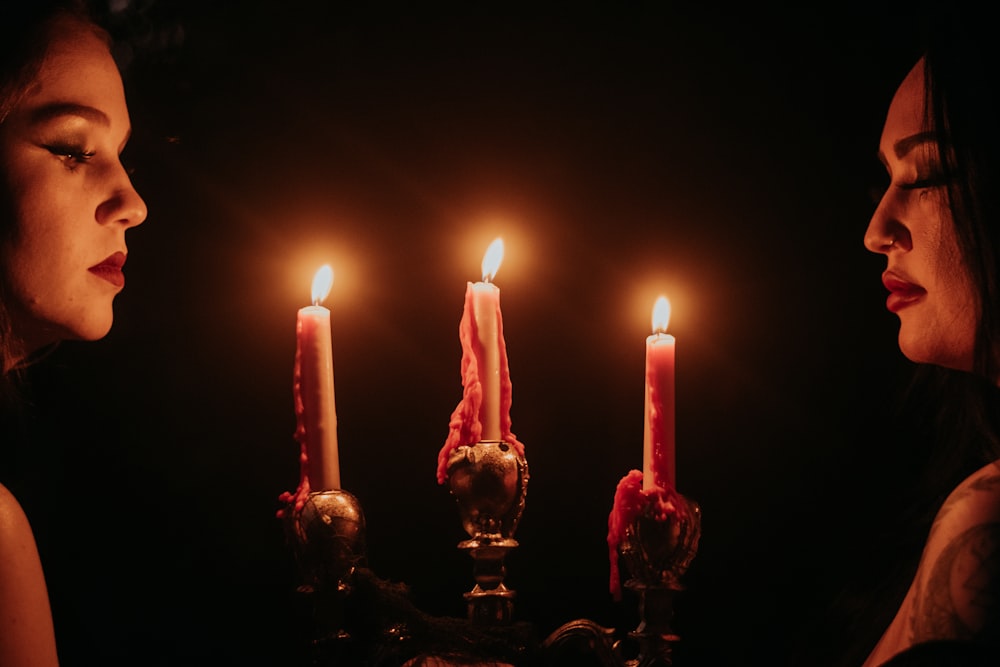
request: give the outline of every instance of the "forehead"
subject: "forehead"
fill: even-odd
[[[121,78],[106,41],[96,33],[91,26],[77,21],[64,20],[53,28],[54,35],[33,81],[26,91],[22,104],[33,106],[57,102],[71,102],[109,110],[111,106],[124,103],[124,94]]]
[[[886,144],[890,145],[898,139],[916,134],[928,130],[925,112],[924,62],[922,58],[911,69],[898,88],[893,98],[888,111],[882,135],[883,152],[888,153]]]

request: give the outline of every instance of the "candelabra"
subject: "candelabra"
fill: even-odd
[[[363,567],[365,522],[359,501],[344,490],[312,493],[300,510],[286,509],[286,524],[302,577],[301,592],[310,598],[314,622],[314,665],[409,666],[441,647],[445,658],[465,652],[464,665],[471,655],[480,655],[486,661],[543,666],[571,664],[567,656],[583,652],[603,667],[667,667],[673,664],[673,645],[680,639],[673,629],[674,599],[683,588],[680,580],[696,555],[701,527],[701,507],[680,495],[673,496],[676,511],[665,515],[657,510],[655,499],[649,499],[626,527],[618,552],[627,578],[625,586],[638,595],[639,626],[619,640],[616,631],[586,619],[571,620],[540,641],[513,620],[515,592],[506,586],[505,555],[518,544],[513,535],[524,508],[529,475],[525,458],[503,441],[484,441],[454,449],[448,460],[449,489],[456,501],[461,522],[469,537],[457,546],[473,558],[474,587],[464,594],[468,619],[431,619],[408,603],[405,588],[384,583]],[[628,644],[638,649],[625,655]]]

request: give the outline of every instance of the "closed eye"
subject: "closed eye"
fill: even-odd
[[[919,179],[918,179],[908,183],[904,183],[899,185],[900,188],[906,190],[912,190],[936,188],[945,186],[948,182],[947,178],[940,175]]]
[[[57,157],[61,158],[70,163],[70,166],[75,166],[79,164],[83,164],[87,162],[97,154],[93,151],[88,151],[80,147],[64,145],[45,145],[44,148]]]

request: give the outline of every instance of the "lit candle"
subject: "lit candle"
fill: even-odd
[[[675,408],[674,385],[675,363],[675,340],[673,336],[665,333],[670,315],[670,303],[662,296],[655,301],[652,317],[652,333],[646,340],[643,476],[643,491],[658,487],[672,490],[675,485]]]
[[[448,437],[438,456],[437,480],[443,484],[447,479],[447,463],[451,452],[459,447],[486,440],[500,440],[513,446],[518,455],[523,456],[524,448],[511,431],[510,409],[512,392],[499,298],[499,290],[492,282],[502,260],[504,248],[502,239],[496,238],[488,248],[482,263],[482,280],[476,283],[468,282],[463,314],[459,327],[459,334],[463,352],[461,366],[463,388],[463,398],[451,416]]]
[[[499,288],[492,281],[503,259],[504,245],[501,238],[497,238],[489,246],[484,256],[482,264],[482,280],[471,285],[472,313],[476,338],[476,352],[478,359],[479,377],[482,387],[482,400],[479,413],[479,419],[482,426],[481,440],[500,440],[502,436],[500,421],[501,414],[499,321],[500,317]]]
[[[330,317],[330,310],[320,305],[328,294],[334,280],[330,266],[325,265],[316,272],[312,287],[312,305],[299,309],[297,321],[297,347],[294,384],[295,406],[298,424],[296,436],[302,447],[302,478],[300,492],[340,489],[340,479]]]

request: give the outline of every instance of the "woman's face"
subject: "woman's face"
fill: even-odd
[[[119,158],[131,131],[121,77],[105,43],[87,26],[64,19],[53,31],[57,36],[33,82],[0,127],[0,200],[6,208],[0,214],[9,216],[13,227],[0,252],[0,267],[15,335],[24,343],[26,353],[62,339],[92,340],[105,336],[113,322],[112,301],[125,284],[122,268],[127,252],[124,231],[144,221],[147,211]]]
[[[899,343],[902,352],[913,361],[963,370],[972,370],[974,344],[979,312],[974,289],[956,240],[934,134],[929,130],[924,111],[924,64],[922,59],[911,70],[898,89],[891,103],[880,140],[879,154],[889,173],[890,183],[870,222],[864,238],[865,246],[873,252],[884,254],[888,260],[882,281],[890,292],[886,307],[900,318]]]

